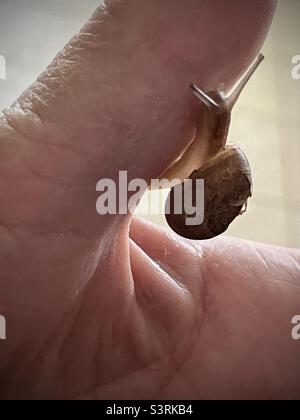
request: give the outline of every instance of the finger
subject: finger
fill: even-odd
[[[143,251],[146,255],[150,258],[176,282],[183,285],[192,293],[194,297],[201,296],[203,287],[203,279],[205,263],[205,258],[202,246],[195,248],[192,243],[180,237],[166,228],[163,228],[144,219],[135,217],[131,222],[130,237]]]
[[[158,175],[178,156],[192,139],[195,131],[195,103],[188,88],[191,82],[199,83],[205,89],[215,88],[221,83],[229,88],[258,52],[266,35],[275,6],[276,0],[244,2],[237,0],[195,1],[168,0],[144,1],[131,0],[124,2],[110,0],[105,9],[99,8],[78,35],[72,40],[38,79],[0,119],[0,135],[3,160],[0,168],[8,185],[14,185],[14,199],[10,193],[10,188],[3,188],[1,217],[12,225],[21,224],[41,226],[51,225],[57,231],[71,231],[83,236],[92,237],[110,229],[118,228],[119,216],[99,217],[95,210],[96,194],[95,187],[99,179],[108,178],[116,181],[120,170],[128,171],[129,179],[139,177],[147,180]]]

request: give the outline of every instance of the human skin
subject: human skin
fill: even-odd
[[[244,2],[237,0],[127,0],[108,1],[106,10],[98,9],[88,23],[40,77],[0,118],[0,201],[0,253],[1,263],[0,286],[0,312],[7,318],[8,340],[0,342],[0,398],[47,399],[128,399],[296,398],[300,396],[299,343],[291,339],[291,318],[300,311],[300,256],[298,251],[224,238],[203,242],[189,242],[164,229],[128,216],[99,216],[96,212],[96,182],[102,178],[117,179],[119,170],[127,170],[130,178],[138,177],[148,180],[160,174],[183,152],[194,137],[198,108],[188,88],[192,81],[208,91],[223,83],[228,90],[256,56],[267,34],[276,5],[274,0],[255,0]]]

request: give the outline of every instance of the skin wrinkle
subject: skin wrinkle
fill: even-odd
[[[6,224],[1,223],[1,219],[0,221],[0,225],[1,235],[0,235],[3,239],[4,235],[4,233],[9,235],[10,239],[11,239],[16,243],[14,244],[18,243],[17,235],[13,228],[10,226],[9,226]],[[3,230],[4,232],[2,232]],[[2,250],[1,253],[2,254]],[[2,259],[2,255],[1,256]]]
[[[153,347],[154,339],[156,342],[159,336],[159,344],[154,347],[158,347],[155,352],[157,355],[154,360],[160,363],[163,361],[168,365],[171,364],[172,354],[178,351],[178,348],[181,348],[182,344],[182,341],[184,341],[184,335],[176,343],[171,341],[172,337],[169,336],[171,332],[162,327],[162,325],[156,320],[152,320],[149,315],[145,313],[141,304],[142,301],[140,297],[140,293],[138,291],[136,300],[143,316],[145,324],[145,328],[144,332],[148,339],[148,344],[149,348]],[[169,376],[167,368],[166,376]],[[166,354],[166,348],[168,349],[167,354]],[[163,337],[167,337],[164,340]]]
[[[154,320],[153,311],[153,307],[150,311],[145,309],[145,303],[149,304],[149,298],[145,295],[145,291],[140,287],[136,287],[136,300],[139,304],[139,308],[142,308],[144,306],[143,312],[144,318],[146,322],[146,326],[148,323],[148,332],[146,329],[144,332],[145,335],[151,331],[151,336],[155,337],[159,337],[160,346],[159,347],[163,350],[170,349],[174,344],[174,337],[169,333],[171,332],[168,324],[168,320],[160,321],[156,318]],[[144,303],[144,305],[141,304]]]
[[[182,267],[179,263],[176,267],[176,269],[165,261],[164,261],[169,255],[168,247],[166,245],[165,248],[164,255],[159,256],[155,256],[156,250],[151,250],[147,249],[147,248],[143,242],[143,238],[137,237],[134,232],[131,236],[131,238],[143,251],[148,257],[152,259],[153,262],[159,265],[161,269],[167,273],[176,283],[176,284],[186,292],[192,294],[193,290],[189,285],[184,285],[180,280],[182,276],[179,272]],[[167,242],[173,243],[175,239],[177,242],[177,237],[169,232],[166,228],[164,231],[167,236]],[[187,245],[184,249],[185,251],[190,252],[190,244],[187,243]],[[137,222],[143,224],[147,222],[140,220]],[[180,242],[180,246],[182,246],[184,242]],[[159,243],[159,248],[163,245]]]
[[[82,306],[82,302],[84,302],[84,298],[89,291],[87,286],[83,294],[83,298],[80,303],[76,317],[74,317],[71,326],[66,330],[66,334],[65,338],[61,342],[57,358],[58,363],[57,364],[57,369],[56,373],[58,378],[65,375],[63,373],[66,365],[66,361],[64,356],[65,350],[66,345],[67,347],[67,341],[72,337],[76,323],[76,322],[80,317],[80,315],[83,309]],[[63,395],[66,397],[63,399],[69,399],[74,397],[69,395],[66,389],[67,384],[62,381],[58,381],[64,385],[64,391]],[[97,367],[97,363],[96,359],[100,349],[99,342],[95,352],[94,359],[94,366]],[[54,333],[52,337],[54,341],[56,339],[56,335]],[[98,369],[94,369],[95,372]],[[93,276],[94,278],[95,272]],[[90,370],[93,371],[93,369]]]
[[[174,340],[172,330],[168,329],[164,324],[153,318],[153,311],[145,311],[145,303],[149,301],[148,297],[143,294],[143,289],[136,286],[136,296],[135,300],[137,303],[139,309],[142,313],[145,325],[144,334],[145,337],[148,337],[147,340],[146,348],[153,348],[153,342],[158,342],[159,344],[155,346],[157,356],[154,357],[158,359],[168,348],[168,355],[171,351],[171,354],[178,345]]]
[[[79,297],[74,309],[74,303],[72,306],[72,310],[71,323],[68,329],[67,328],[64,336],[61,331],[62,321],[60,320],[51,332],[45,339],[35,354],[31,364],[36,360],[43,360],[44,353],[49,353],[49,347],[51,350],[51,346],[53,339],[57,342],[57,337],[60,337],[59,343],[57,343],[57,351],[56,349],[57,356],[53,358],[55,358],[57,362],[56,363],[55,376],[59,378],[61,373],[61,369],[60,362],[63,367],[64,365],[64,360],[62,356],[63,354],[63,349],[64,345],[68,338],[71,333],[72,335],[72,329],[76,323],[78,316],[80,312],[82,302],[84,299],[85,294]],[[65,389],[64,382],[58,381],[62,390],[62,398],[64,399],[68,398],[68,394]],[[64,319],[69,317],[70,313],[66,313]],[[75,309],[78,304],[78,310]]]
[[[191,241],[184,239],[196,252],[199,258],[198,259],[199,270],[201,281],[201,287],[197,295],[197,299],[201,299],[201,305],[204,314],[208,314],[213,301],[212,295],[210,292],[210,287],[208,284],[208,278],[212,282],[211,272],[210,268],[213,263],[214,258],[212,254],[208,251],[203,248],[198,242],[196,245],[195,241]]]
[[[173,282],[174,286],[180,290],[184,293],[186,293],[190,294],[190,291],[187,289],[185,285],[181,283],[179,279],[180,277],[175,271],[170,268],[167,264],[160,260],[152,258],[142,247],[142,244],[139,244],[134,241],[135,243],[145,255],[146,258],[154,264],[156,268],[162,272],[164,277],[170,279],[167,281],[169,281]]]
[[[161,260],[156,259],[152,259],[154,263],[159,265],[159,266],[173,281],[184,293],[190,293],[190,292],[186,287],[180,280],[180,276],[167,264],[165,263]]]
[[[42,125],[39,120],[39,129],[38,131],[39,135],[33,136],[21,129],[18,124],[18,120],[13,118],[12,117],[13,113],[15,112],[17,108],[16,107],[12,108],[13,109],[3,111],[3,116],[8,125],[8,126],[12,131],[12,135],[13,133],[12,139],[17,146],[18,146],[19,152],[21,152],[21,144],[25,145],[24,144],[24,140],[30,144],[33,140],[32,141],[32,137],[35,137],[40,140],[45,137],[43,136],[45,135],[41,135],[40,127],[42,127]],[[39,118],[38,114],[32,114],[34,115],[34,120],[37,116]],[[24,153],[22,153],[21,157],[25,158],[25,157]],[[26,114],[26,111],[23,113]],[[36,130],[36,126],[35,124],[35,128]],[[45,147],[47,144],[46,142]]]
[[[149,318],[147,321],[146,315],[143,309],[143,289],[144,288],[140,287],[139,283],[134,280],[134,273],[132,267],[132,265],[130,265],[130,271],[132,280],[134,287],[134,301],[138,315],[142,320],[144,327],[142,330],[146,331],[147,327],[149,331],[150,331],[148,340],[148,344],[146,344],[145,348],[148,349],[152,348],[153,343],[156,337],[157,333],[154,334],[153,331],[157,331],[153,327],[149,328],[147,324],[149,325]],[[130,241],[134,242],[131,238]],[[157,352],[162,352],[162,350],[161,350]]]
[[[177,376],[180,369],[184,364],[186,360],[186,352],[191,353],[192,349],[189,345],[189,339],[186,343],[184,343],[187,350],[185,350],[184,354],[179,357],[175,354],[178,352],[181,353],[178,348],[175,347],[174,351],[165,359],[168,364],[167,373],[163,381],[159,385],[157,393],[154,397],[154,401],[160,399],[163,394],[163,391],[168,388],[169,384],[172,383],[173,379]],[[178,343],[178,347],[182,347],[182,342],[180,346]]]
[[[97,396],[89,397],[89,398],[98,399],[102,399],[103,393],[103,388],[106,387],[113,385],[115,383],[117,383],[123,379],[130,377],[130,376],[136,374],[134,373],[140,372],[140,368],[138,368],[134,370],[129,374],[125,374],[122,376],[116,379],[114,379],[98,387],[92,387],[85,392],[74,398],[73,399],[79,400],[86,399],[88,395],[92,393],[92,392],[96,394],[97,393],[97,389],[101,389],[101,394],[99,391],[99,396],[95,397]],[[147,365],[144,369],[148,368],[148,366]]]
[[[148,365],[154,363],[160,363],[161,358],[164,356],[165,345],[164,340],[165,342],[169,341],[162,338],[158,339],[158,331],[162,332],[162,336],[163,338],[166,332],[162,329],[160,330],[160,325],[148,317],[143,308],[143,295],[141,290],[137,289],[137,293],[135,293],[134,303],[135,305],[135,312],[141,321],[142,326],[139,330],[147,333],[145,334],[140,334],[140,341],[135,337],[134,341],[139,342],[140,346],[140,355],[146,355],[145,360],[145,364],[144,368]]]
[[[59,73],[59,77],[48,76],[50,77],[48,79],[47,76],[47,70],[44,74],[44,76],[43,80],[39,77],[35,82],[36,91],[39,92],[39,96],[37,93],[34,97],[34,99],[37,104],[41,104],[45,106],[47,106],[47,100],[48,98],[52,99],[56,99],[56,97],[52,92],[52,82],[57,81],[57,80],[61,82],[61,85],[64,84],[62,68],[61,65],[58,69]],[[32,111],[37,115],[39,107],[40,106],[36,106],[36,109]],[[41,116],[40,119],[41,123],[43,123]],[[22,108],[22,106],[20,103],[20,108]],[[46,83],[49,82],[51,83]]]
[[[166,227],[160,227],[155,228],[152,223],[143,218],[135,217],[131,225],[131,237],[153,261],[160,260],[164,264],[168,264],[171,270],[177,271],[177,277],[183,277],[182,268],[184,268],[186,263],[185,259],[181,261],[176,261],[176,265],[173,260],[170,266],[170,258],[173,253],[178,251],[192,259],[194,264],[189,264],[189,270],[193,268],[193,272],[201,274],[202,263],[204,258],[204,253],[191,241],[189,241],[184,238],[179,238],[176,234]],[[188,282],[186,278],[185,279],[186,287],[189,292],[194,295],[198,289],[198,285],[201,285],[201,281],[197,282],[196,289],[194,282]],[[152,230],[154,230],[157,237],[157,241],[155,244],[151,242],[150,248],[149,245],[149,238],[146,236],[149,229],[152,237]],[[163,247],[165,251],[161,251]],[[204,276],[199,275],[200,278]]]
[[[16,100],[11,107],[4,109],[1,115],[0,122],[2,121],[3,127],[8,128],[13,132],[13,135],[16,135],[24,140],[33,141],[40,142],[46,139],[46,135],[45,126],[38,113],[36,113],[32,110],[25,106],[21,107],[20,103]],[[36,136],[36,139],[31,138]],[[7,125],[3,124],[7,123]]]
[[[112,379],[108,382],[104,382],[106,383],[101,384],[101,388],[102,386],[106,386],[116,381],[118,381],[122,379],[122,377],[116,379]],[[135,369],[131,374],[135,372],[136,371],[138,371],[142,368],[140,367],[136,369]],[[68,398],[78,398],[75,396],[68,396]],[[123,377],[127,377],[128,375],[128,373],[127,373],[123,375]],[[96,382],[95,384],[91,389],[95,388]],[[97,363],[95,360],[95,365],[97,365]],[[147,367],[147,363],[146,362],[145,367]],[[100,352],[96,352],[96,356],[98,353]],[[85,393],[86,392],[81,393],[84,395]],[[100,334],[99,337],[100,339]],[[149,348],[151,347],[150,345]],[[89,392],[88,390],[87,393]],[[65,341],[67,341],[66,339]]]
[[[47,229],[43,226],[38,224],[35,226],[33,222],[28,228],[24,227],[24,222],[16,223],[10,223],[4,222],[0,218],[0,226],[2,227],[6,226],[7,229],[12,230],[20,230],[22,229],[24,233],[30,233],[48,238],[49,240],[49,236],[56,235],[73,236],[76,238],[86,240],[90,240],[93,242],[94,239],[90,239],[90,237],[86,235],[86,233],[70,229],[68,226],[66,229],[62,229],[61,226],[57,226],[53,224],[50,231],[48,226]]]
[[[154,365],[147,366],[143,369],[137,369],[127,376],[121,377],[113,381],[109,382],[103,387],[99,387],[95,389],[91,389],[85,395],[81,395],[78,399],[101,399],[99,400],[105,399],[108,394],[105,389],[110,388],[115,385],[121,382],[120,387],[125,378],[129,382],[131,378],[138,374],[142,375],[144,371],[150,370],[152,373],[155,369],[155,373],[159,372],[158,373],[158,378],[155,379],[155,384],[161,380],[160,377],[164,369],[161,362],[157,363],[152,364]],[[143,398],[140,392],[139,388],[138,383],[134,386],[134,393],[131,395],[134,395],[137,400],[139,395]],[[154,399],[154,394],[156,394],[152,391],[148,394],[151,396],[150,400]],[[112,392],[110,395],[114,395]],[[126,387],[123,388],[126,389]]]
[[[131,297],[134,299],[136,299],[136,294],[135,294]],[[150,350],[151,346],[148,346],[147,344],[147,346]],[[136,319],[136,316],[134,316],[134,319]],[[142,315],[142,313],[139,314]],[[139,320],[139,315],[138,318]],[[138,344],[137,342],[136,344]],[[142,351],[141,353],[143,353]],[[131,343],[131,340],[130,341]]]
[[[72,180],[68,183],[55,181],[48,176],[44,174],[40,171],[34,168],[33,167],[29,160],[26,156],[24,150],[23,152],[22,147],[17,141],[16,143],[18,147],[19,151],[19,152],[23,159],[23,161],[26,167],[31,174],[38,180],[42,183],[44,182],[51,185],[58,187],[62,187],[69,188],[72,186]],[[46,143],[43,143],[44,146],[46,146]],[[47,147],[49,148],[49,144]]]
[[[265,273],[268,275],[264,277],[264,280],[272,282],[286,285],[287,283],[293,287],[300,287],[299,279],[295,278],[295,281],[291,281],[284,278],[280,280],[274,280],[274,274],[272,276],[272,269],[268,263],[267,257],[262,252],[258,252],[257,247],[257,243],[253,242],[245,241],[242,243],[244,247],[246,244],[251,247],[255,254],[258,261],[260,261],[262,265],[265,269]],[[295,273],[300,272],[300,253],[295,249],[296,254],[299,254],[299,261],[292,255],[285,256],[286,265],[285,268],[286,272],[285,273],[285,277],[287,274],[287,270],[292,272],[291,274]],[[268,248],[268,252],[270,252],[271,248],[275,251],[283,248],[279,247],[273,246]],[[295,267],[292,271],[290,267]],[[275,275],[277,275],[276,271]],[[289,261],[289,263],[286,262]]]
[[[57,359],[57,367],[56,372],[61,371],[61,367],[64,366],[64,359],[58,356],[63,355],[63,349],[66,342],[73,332],[72,328],[74,327],[82,309],[82,307],[86,294],[90,292],[87,286],[85,288],[77,298],[71,302],[70,307],[65,309],[65,312],[62,317],[44,339],[40,343],[36,350],[32,352],[32,347],[28,358],[25,360],[24,353],[20,362],[19,367],[16,366],[14,370],[14,377],[18,377],[22,372],[22,370],[27,370],[29,366],[34,365],[34,362],[44,358],[44,354],[47,354],[52,347],[51,345],[53,341],[57,343],[58,336],[60,344],[56,350],[57,354],[56,361]],[[9,381],[6,382],[6,387],[9,387]],[[65,329],[65,334],[61,334],[63,329]],[[12,383],[14,378],[12,376],[11,381]],[[35,342],[35,348],[37,345],[36,340]],[[69,324],[67,328],[65,324]],[[63,395],[67,395],[64,391]],[[94,273],[91,278],[91,280],[94,276]]]
[[[30,143],[41,146],[46,148],[46,147],[53,148],[58,148],[62,150],[65,150],[74,154],[82,156],[82,152],[77,149],[72,145],[72,147],[68,144],[56,143],[47,141],[43,142],[42,143],[40,137],[34,136],[26,138],[28,142],[30,145]],[[12,129],[14,130],[14,129],[10,123]]]
[[[202,309],[195,312],[195,316],[194,323],[189,334],[187,336],[186,340],[182,340],[183,336],[178,343],[178,348],[175,347],[174,351],[167,356],[166,360],[169,366],[167,370],[169,373],[166,377],[164,381],[159,387],[157,393],[154,397],[154,399],[162,399],[163,391],[168,388],[176,376],[180,376],[180,372],[183,367],[191,357],[196,348],[197,340],[194,340],[194,337],[200,335],[203,327],[207,322],[209,314],[207,306],[204,302],[203,295],[203,290],[202,288],[201,305]],[[194,386],[189,380],[189,384],[194,390]],[[202,396],[198,394],[198,399]]]

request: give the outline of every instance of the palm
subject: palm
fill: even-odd
[[[130,220],[119,216],[99,217],[95,211],[95,184],[100,177],[116,178],[118,170],[126,169],[131,177],[149,178],[158,174],[185,148],[193,133],[194,114],[185,87],[200,77],[203,89],[219,84],[220,73],[208,55],[215,37],[208,18],[218,19],[218,29],[224,32],[237,21],[235,14],[216,14],[209,2],[200,3],[190,0],[189,7],[173,0],[171,10],[165,0],[154,6],[153,14],[159,6],[162,28],[144,27],[145,44],[148,48],[138,50],[135,65],[122,50],[107,49],[107,23],[102,23],[100,11],[33,87],[1,118],[0,129],[3,183],[1,189],[1,311],[7,317],[8,339],[0,346],[1,397],[60,398],[174,398],[282,396],[295,396],[298,389],[293,371],[298,348],[290,338],[290,320],[297,311],[299,266],[296,253],[223,240],[216,240],[202,246],[189,243],[140,221],[133,222],[129,239]],[[231,0],[231,7],[245,24],[240,37],[240,50],[230,53],[233,40],[229,37],[220,47],[218,62],[229,87],[256,53],[269,26],[272,1],[264,3],[260,12],[265,19],[255,20],[255,5],[248,10],[236,0]],[[167,28],[169,35],[157,48],[157,56],[150,41]],[[153,162],[143,154],[156,155],[163,140],[166,152]],[[129,52],[133,44],[142,45],[138,28],[132,28],[138,32],[129,39]],[[148,18],[135,1],[130,0],[140,21]],[[174,35],[185,41],[178,51],[174,45]],[[228,11],[228,3],[217,0],[220,10]],[[176,77],[169,77],[168,91],[164,83],[171,70]],[[189,74],[182,67],[183,61],[189,62]],[[116,61],[125,59],[120,73]],[[121,11],[121,23],[127,18],[126,10]],[[253,37],[252,24],[257,26],[257,38]],[[119,35],[113,25],[111,37]],[[140,102],[142,92],[148,100]],[[89,77],[82,79],[82,72],[87,72]],[[108,73],[110,89],[105,83]],[[286,260],[279,260],[283,252]],[[179,15],[182,27],[177,25]]]
[[[108,259],[100,264],[86,288],[66,305],[59,305],[61,294],[60,288],[52,292],[52,301],[56,303],[46,325],[36,320],[34,327],[35,337],[22,347],[22,356],[17,364],[15,358],[10,361],[14,364],[13,375],[9,374],[8,365],[4,366],[2,397],[13,397],[90,398],[195,398],[296,397],[299,390],[290,373],[293,366],[296,372],[298,348],[289,337],[291,314],[296,313],[299,300],[296,255],[290,254],[291,263],[289,281],[281,281],[281,270],[286,268],[277,263],[281,250],[258,247],[238,241],[217,240],[202,248],[171,236],[164,231],[145,222],[136,220],[132,227],[130,245],[132,274],[126,252],[120,261],[116,249],[110,251]],[[36,291],[31,292],[34,301],[33,308],[14,313],[14,326],[24,322],[28,334],[31,329],[24,318],[29,310],[48,311],[43,302],[36,303]],[[125,235],[120,240],[120,249],[126,249],[128,241]],[[28,269],[23,278],[33,277],[37,274]],[[278,300],[290,302],[286,307],[278,308]],[[154,244],[152,238],[154,233],[159,241]],[[232,262],[238,258],[238,265]]]

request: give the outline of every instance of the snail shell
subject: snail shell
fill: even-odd
[[[188,239],[199,240],[204,240],[213,238],[225,232],[236,217],[240,215],[247,204],[248,199],[252,196],[252,181],[250,165],[243,151],[237,145],[227,145],[224,150],[212,159],[205,165],[191,174],[192,186],[193,205],[196,204],[197,185],[196,180],[204,179],[204,219],[202,224],[191,226],[187,224],[187,219],[194,215],[184,213],[180,214],[175,214],[174,208],[185,208],[183,190],[181,185],[175,186],[170,192],[166,202],[166,219],[169,225],[177,234]],[[182,200],[182,203],[176,203],[176,200]]]

